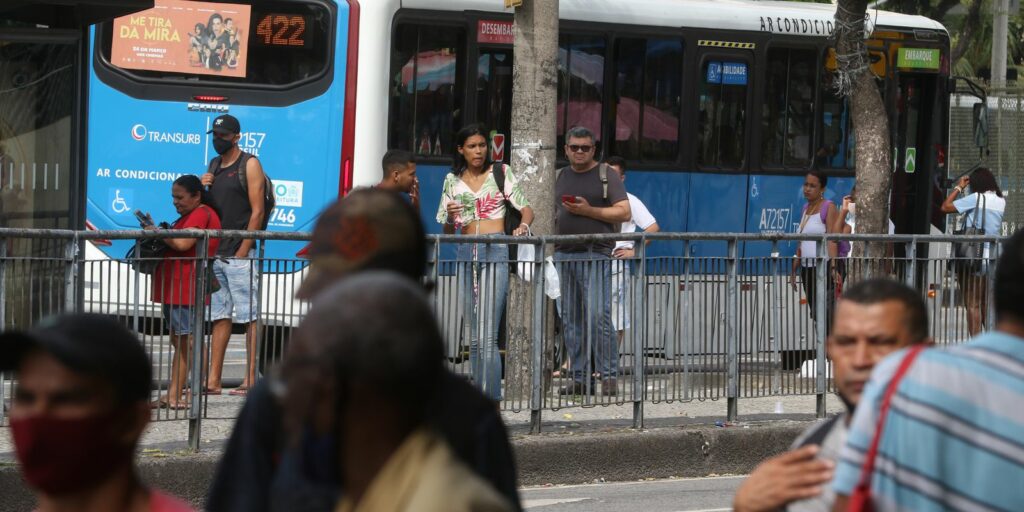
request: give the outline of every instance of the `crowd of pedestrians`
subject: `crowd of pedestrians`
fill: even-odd
[[[306,252],[311,267],[296,296],[312,304],[279,367],[256,381],[251,343],[243,391],[247,396],[213,481],[205,508],[214,511],[520,511],[514,457],[496,402],[501,399],[501,364],[497,347],[498,325],[508,285],[508,246],[496,243],[460,244],[458,282],[471,339],[471,382],[446,369],[442,335],[424,286],[427,252],[415,165],[411,154],[392,150],[382,160],[383,179],[376,187],[357,189],[320,214]],[[994,272],[995,329],[959,347],[930,348],[928,313],[919,292],[887,279],[866,279],[846,288],[830,312],[826,347],[845,412],[809,428],[788,451],[759,465],[735,494],[735,510],[862,510],[871,505],[880,510],[1019,510],[1024,508],[1024,488],[1017,484],[1024,473],[1024,416],[1013,406],[1024,397],[1024,238],[1024,231],[1006,239]],[[213,354],[206,392],[219,392],[223,349],[232,321],[247,325],[247,341],[256,337],[255,278],[251,240],[211,240],[207,250],[226,259],[212,268],[209,294],[192,291],[196,240],[170,238],[167,253],[155,272],[153,300],[163,305],[176,354],[168,393],[151,403],[151,364],[136,336],[112,319],[89,314],[48,318],[29,331],[0,333],[0,371],[14,371],[18,380],[9,415],[19,463],[42,511],[73,510],[178,511],[189,506],[141,483],[132,458],[154,406],[177,408],[189,400],[183,385],[189,366],[197,297],[207,295],[213,310]],[[571,383],[559,393],[616,395],[621,332],[630,325],[628,260],[636,256],[635,243],[558,243],[555,254],[561,287],[559,304]],[[445,180],[436,217],[448,233],[479,236],[528,235],[534,215],[513,169],[488,161],[485,128],[471,125],[457,136],[455,165]],[[624,160],[596,161],[594,134],[576,127],[565,136],[568,166],[556,171],[556,233],[561,234],[656,232],[658,223],[639,199],[626,192]],[[214,125],[219,155],[205,177],[182,176],[170,190],[180,218],[170,229],[259,229],[263,226],[265,178],[257,160],[237,148],[239,121],[224,115]],[[826,177],[812,172],[805,180],[801,232],[834,232],[855,226],[852,197],[839,208],[824,199]],[[1006,207],[997,188],[987,190],[982,173],[971,197],[946,199],[958,212],[975,211],[974,228],[988,225],[990,212]],[[801,244],[794,267],[812,298],[815,267],[803,262],[820,248]],[[844,283],[841,269],[831,269],[835,286]]]

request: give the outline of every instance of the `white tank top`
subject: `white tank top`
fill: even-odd
[[[823,201],[818,210],[812,213],[805,214],[802,219],[800,233],[805,234],[823,234],[827,232],[826,225],[821,221],[820,208],[825,206]],[[813,241],[800,241],[801,265],[804,267],[812,267],[816,265],[815,259],[817,255],[817,242]]]

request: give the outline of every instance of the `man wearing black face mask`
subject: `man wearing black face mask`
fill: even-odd
[[[18,382],[11,405],[10,426],[22,475],[29,486],[36,491],[38,512],[74,510],[83,512],[102,511],[178,512],[192,510],[186,504],[143,485],[136,473],[133,462],[136,446],[150,418],[151,363],[138,340],[120,324],[104,316],[79,314],[48,318],[28,332],[8,332],[0,335],[0,371],[15,371]]]
[[[222,369],[232,323],[246,324],[247,371],[239,388],[230,393],[243,396],[255,380],[255,360],[257,333],[256,323],[259,313],[257,292],[260,266],[251,260],[255,255],[253,239],[222,239],[217,253],[218,259],[213,262],[213,270],[222,288],[211,296],[210,317],[213,323],[211,360],[207,380],[206,393],[220,394]],[[263,227],[265,215],[271,214],[264,211],[264,192],[266,181],[262,166],[256,157],[241,150],[237,145],[240,138],[240,124],[236,117],[225,114],[216,118],[210,131],[214,148],[219,155],[211,161],[210,170],[202,178],[202,183],[207,186],[219,211],[223,229],[256,231]]]

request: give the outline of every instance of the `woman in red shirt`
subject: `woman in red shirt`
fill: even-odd
[[[189,367],[192,326],[195,315],[193,285],[197,279],[194,275],[197,238],[172,238],[163,240],[169,246],[153,276],[152,301],[163,305],[163,314],[169,328],[171,345],[176,349],[173,357],[168,393],[154,403],[154,407],[167,407],[173,409],[186,409],[188,404],[181,399]],[[194,175],[183,175],[172,184],[173,205],[181,216],[170,229],[213,230],[221,229],[220,219],[198,177]],[[219,243],[219,239],[210,239],[206,253],[210,259],[215,256]],[[157,229],[151,226],[146,229]]]

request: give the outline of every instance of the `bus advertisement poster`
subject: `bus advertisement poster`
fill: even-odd
[[[156,0],[154,8],[115,19],[112,38],[111,63],[122,68],[189,74],[207,74],[245,78],[250,10],[249,5],[173,0]]]

